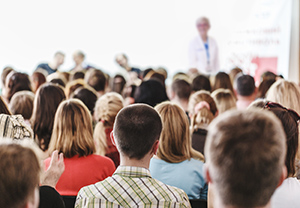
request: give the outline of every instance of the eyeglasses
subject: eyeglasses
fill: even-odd
[[[299,114],[295,111],[291,109],[289,109],[277,103],[273,102],[266,102],[265,107],[264,105],[263,109],[270,109],[279,108],[285,110],[290,113],[290,114],[297,122],[298,124],[300,120],[300,118]]]

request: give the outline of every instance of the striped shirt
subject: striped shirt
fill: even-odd
[[[162,208],[164,207],[181,208],[191,207],[187,196],[185,192],[178,188],[167,185],[151,177],[149,170],[141,167],[123,166],[119,166],[111,178],[109,177],[102,181],[92,185],[84,187],[78,192],[75,208],[83,207],[84,208],[122,208],[138,207],[143,208]]]

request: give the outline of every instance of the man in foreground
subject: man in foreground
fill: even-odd
[[[135,104],[122,109],[117,115],[111,137],[113,142],[120,153],[120,165],[112,176],[100,182],[83,188],[79,191],[76,202],[75,207],[138,207],[191,207],[187,195],[180,189],[164,184],[157,180],[152,178],[148,169],[150,160],[157,150],[158,146],[158,141],[162,128],[162,122],[157,112],[150,106],[143,104]]]

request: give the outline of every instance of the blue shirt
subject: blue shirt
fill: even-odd
[[[150,167],[149,167],[152,177],[168,185],[174,186],[179,188],[185,191],[190,199],[202,199],[207,200],[207,191],[208,187],[204,178],[204,173],[203,169],[204,163],[201,161],[194,159],[186,160],[182,162],[178,163],[169,163],[163,160],[155,158],[152,158],[150,162]]]

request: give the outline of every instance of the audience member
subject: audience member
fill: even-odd
[[[13,115],[20,114],[22,115],[25,120],[25,121],[30,127],[30,121],[29,121],[32,115],[33,110],[33,106],[35,95],[33,92],[29,91],[19,91],[12,96],[11,101],[9,105],[10,110]]]
[[[260,84],[258,88],[257,94],[257,98],[265,98],[267,93],[267,92],[272,85],[274,83],[275,83],[276,80],[274,79],[265,79],[267,80],[263,80]]]
[[[95,108],[95,118],[98,123],[96,125],[94,131],[94,138],[96,146],[96,153],[100,155],[106,156],[110,158],[114,161],[116,167],[118,167],[120,163],[120,158],[119,153],[116,147],[112,142],[110,136],[111,132],[113,131],[113,127],[117,113],[123,108],[123,98],[118,94],[114,92],[110,92],[102,96],[97,100]]]
[[[89,87],[78,87],[71,96],[71,98],[76,98],[82,101],[86,106],[89,110],[92,116],[93,116],[94,112],[95,105],[97,100],[97,93],[93,88]]]
[[[107,81],[106,75],[100,70],[98,69],[91,69],[86,73],[85,78],[85,82],[95,90],[97,91],[97,97],[100,97],[105,94],[105,92]]]
[[[44,74],[40,72],[36,71],[32,74],[31,79],[31,84],[33,92],[36,93],[37,89],[43,84],[46,82],[46,78]]]
[[[295,176],[296,172],[295,160],[298,149],[298,142],[299,144],[298,138],[299,134],[298,129],[298,124],[300,117],[295,111],[287,109],[277,103],[267,102],[264,108],[272,112],[279,118],[281,122],[286,135],[286,142],[287,150],[286,154],[285,165],[287,168],[287,176],[280,187],[277,188],[271,199],[272,208],[286,208],[284,207],[295,208],[300,207],[300,200],[298,196],[300,195],[300,183]]]
[[[63,89],[60,87],[51,83],[44,83],[38,90],[35,97],[33,111],[31,121],[31,126],[33,130],[35,135],[35,139],[38,143],[40,147],[43,151],[47,151],[51,136],[52,132],[55,113],[60,102],[66,98]]]
[[[207,132],[207,128],[210,123],[218,114],[218,110],[215,102],[213,98],[211,97],[209,92],[202,90],[195,93],[190,97],[189,104],[189,114],[191,122],[190,127],[191,125],[192,141],[192,147],[196,150],[204,154],[204,149],[206,138]]]
[[[192,91],[195,92],[199,91],[200,90],[205,90],[209,92],[211,92],[211,86],[210,81],[207,76],[203,75],[199,75],[195,77],[192,82]]]
[[[256,93],[257,91],[255,85],[255,83],[253,77],[249,75],[242,75],[236,78],[236,91],[237,101],[236,106],[237,104],[237,109],[246,109],[250,104],[250,103],[254,101],[256,97]]]
[[[234,111],[226,112],[213,121],[209,127],[205,149],[206,163],[206,177],[214,194],[214,207],[262,207],[260,208],[270,207],[270,199],[275,190],[282,182],[286,176],[286,169],[284,162],[286,153],[285,134],[281,124],[277,117],[269,112],[248,110],[249,111]]]
[[[121,95],[123,94],[123,90],[126,84],[126,80],[125,79],[122,75],[118,74],[117,75],[116,74],[112,80],[112,86],[111,88],[113,92],[116,92],[120,94]]]
[[[100,206],[123,207],[190,207],[187,195],[182,190],[165,184],[151,177],[149,170],[148,171],[150,160],[157,150],[159,142],[158,140],[162,129],[162,125],[160,117],[154,109],[144,104],[135,104],[124,108],[118,114],[114,124],[113,133],[111,133],[111,137],[120,153],[121,164],[117,169],[113,176],[95,184],[82,188],[78,194],[75,207],[98,207]]]
[[[2,72],[1,75],[1,88],[3,89],[5,87],[6,79],[7,75],[12,72],[16,72],[15,71],[12,67],[5,67]]]
[[[228,110],[232,109],[236,109],[236,99],[234,96],[232,91],[228,89],[225,89],[221,88],[216,90],[211,94],[211,95],[215,102],[217,106],[218,112],[220,114]]]
[[[162,118],[163,128],[159,141],[159,145],[156,156],[151,159],[149,169],[153,177],[154,178],[167,184],[180,188],[185,191],[190,199],[207,199],[207,185],[205,181],[203,172],[204,158],[202,154],[192,149],[190,136],[189,123],[188,119],[184,111],[178,106],[169,102],[165,102],[156,106],[155,108]]]
[[[189,99],[191,92],[191,85],[187,82],[185,80],[181,80],[177,79],[178,80],[173,81],[171,88],[172,93],[171,94],[171,102],[176,104],[180,106],[185,112],[188,112],[188,105]]]
[[[73,81],[79,79],[84,79],[85,75],[85,72],[83,71],[77,71],[75,72],[70,74],[70,78],[69,81]]]
[[[95,155],[95,145],[93,139],[92,119],[88,109],[79,99],[70,99],[62,102],[59,106],[55,115],[53,130],[49,146],[49,151],[50,153],[56,150],[63,153],[65,158],[64,160],[65,170],[61,176],[56,186],[57,191],[62,195],[75,196],[82,187],[102,180],[109,176],[111,176],[115,170],[115,165],[111,159],[99,155]],[[50,158],[45,160],[45,167],[47,168],[50,163]]]
[[[163,85],[159,82],[155,80],[149,79],[151,80],[143,81],[141,84],[136,90],[134,96],[135,103],[142,103],[147,104],[153,107],[161,102],[169,100],[167,96],[166,91]]]
[[[224,72],[218,72],[215,77],[214,85],[213,90],[213,91],[221,88],[225,89],[229,89],[234,95],[234,92],[232,84],[230,78],[228,74]]]
[[[231,69],[229,73],[230,79],[233,86],[235,81],[235,80],[238,74],[243,74],[243,70],[241,68],[237,67],[236,67],[232,69]]]
[[[58,78],[55,78],[53,79],[49,82],[57,85],[58,85],[63,88],[65,88],[65,83],[62,79]]]
[[[129,73],[126,74],[122,73],[128,80],[129,84],[135,84],[137,81],[141,76],[141,70],[138,68],[133,67],[129,65],[128,61],[128,57],[123,53],[119,54],[117,54],[115,60],[118,64],[118,65],[124,69]]]
[[[68,100],[74,92],[74,91],[80,87],[88,87],[88,86],[84,80],[82,79],[78,79],[68,82],[65,88],[65,94],[67,98]]]
[[[36,70],[41,69],[42,69],[46,72],[47,72],[48,75],[53,73],[57,71],[58,69],[64,62],[65,54],[59,51],[57,52],[56,52],[54,56],[52,61],[48,63],[42,63],[37,66]]]

